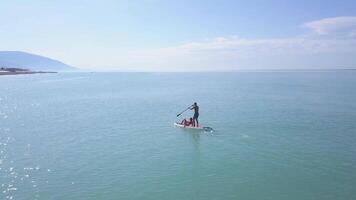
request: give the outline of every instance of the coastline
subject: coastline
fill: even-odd
[[[18,71],[14,72],[6,71],[2,71],[0,72],[0,76],[3,75],[16,75],[31,74],[35,74],[50,73],[57,73],[59,72],[54,72],[38,71]]]

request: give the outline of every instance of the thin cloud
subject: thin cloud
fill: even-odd
[[[354,16],[340,16],[342,17],[327,18],[319,20],[309,22],[304,24],[305,27],[309,28],[314,32],[320,35],[337,34],[343,33],[346,35],[352,36],[355,35],[356,29],[356,17]]]
[[[355,33],[356,17],[339,17],[335,18],[328,18],[306,23],[305,26],[311,29],[310,34],[285,38],[246,39],[236,36],[220,37],[204,41],[186,43],[181,45],[163,48],[145,49],[138,49],[128,52],[115,60],[123,66],[128,67],[133,70],[162,71],[212,71],[227,70],[250,69],[286,69],[295,68],[308,69],[315,68],[319,69],[326,68],[355,68],[356,58],[356,39],[350,35]],[[337,34],[342,30],[344,35]],[[328,37],[323,36],[328,33]]]

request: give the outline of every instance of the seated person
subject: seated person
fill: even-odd
[[[182,120],[181,124],[185,126],[191,126],[193,123],[193,118],[190,118],[189,121],[185,119]]]

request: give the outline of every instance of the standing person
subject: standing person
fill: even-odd
[[[198,119],[199,115],[199,107],[196,102],[191,106],[191,108],[189,109],[194,110],[193,123],[194,128],[196,126],[198,127],[199,125]],[[196,124],[195,123],[196,121]]]

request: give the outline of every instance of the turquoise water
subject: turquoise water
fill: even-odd
[[[220,199],[277,200],[282,199],[309,200],[356,200],[356,72],[349,71],[329,72],[249,72],[227,73],[66,73],[0,77],[0,199],[151,199]],[[200,106],[200,122],[215,129],[213,133],[188,131],[172,127],[177,115],[195,100]],[[182,116],[189,117],[193,113],[187,112]]]

